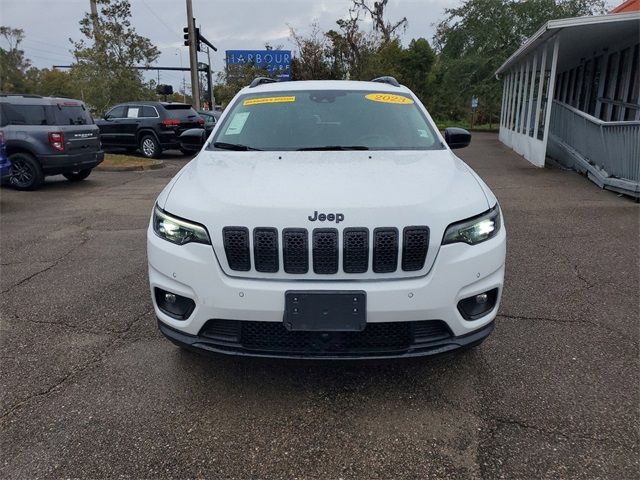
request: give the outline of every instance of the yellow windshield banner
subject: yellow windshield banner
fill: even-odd
[[[266,97],[249,99],[244,101],[243,104],[245,106],[250,106],[260,104],[285,103],[286,102],[296,102],[296,96],[281,96],[279,97]]]
[[[385,103],[400,104],[413,104],[414,102],[413,100],[407,97],[399,95],[383,93],[372,93],[365,96],[366,99],[373,101]]]

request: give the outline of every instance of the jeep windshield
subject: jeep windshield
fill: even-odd
[[[428,150],[444,148],[424,115],[411,96],[403,93],[345,90],[298,90],[286,92],[274,92],[255,94],[246,94],[238,98],[218,128],[212,142],[206,147],[210,150],[265,150],[269,151],[322,150]]]

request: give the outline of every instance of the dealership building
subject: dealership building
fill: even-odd
[[[548,156],[565,166],[583,173],[601,187],[627,194],[636,198],[640,197],[640,81],[639,55],[640,39],[640,0],[628,0],[606,15],[553,20],[548,22],[530,38],[497,70],[496,75],[503,83],[503,93],[499,139],[536,166],[543,167]]]

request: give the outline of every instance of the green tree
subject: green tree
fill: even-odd
[[[54,96],[72,98],[77,98],[79,94],[78,87],[71,76],[70,72],[54,69],[40,69],[33,67],[27,71],[25,76],[28,84],[30,92],[45,96]]]
[[[512,0],[469,0],[458,7],[445,9],[445,19],[438,23],[434,44],[438,56],[436,68],[429,89],[438,94],[431,97],[429,103],[432,112],[440,118],[460,119],[468,112],[471,95],[478,95],[480,102],[480,114],[488,119],[497,117],[500,108],[501,84],[494,77],[494,72],[525,40],[533,34],[548,20],[601,13],[604,9],[604,0],[530,0],[525,2]]]
[[[80,97],[89,105],[96,114],[101,114],[113,104],[132,100],[157,99],[154,89],[155,82],[144,83],[142,74],[133,67],[139,64],[148,65],[157,59],[160,52],[149,39],[137,34],[130,21],[131,11],[129,2],[125,0],[98,0],[99,11],[97,18],[87,13],[80,22],[80,31],[85,38],[74,42],[73,54],[76,60],[71,69],[71,77],[78,83]]]
[[[20,45],[24,38],[24,31],[21,29],[16,29],[6,26],[0,26],[0,36],[4,38],[8,48],[4,48],[0,47],[0,91],[7,92],[29,93],[30,89],[25,75],[30,66],[30,61],[24,57],[24,51],[20,49]]]
[[[264,68],[257,67],[254,63],[239,65],[228,65],[223,72],[218,73],[216,84],[214,87],[214,96],[217,104],[227,106],[230,101],[241,89],[249,84],[255,77],[268,77],[273,76]]]

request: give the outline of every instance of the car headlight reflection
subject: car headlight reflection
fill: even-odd
[[[500,217],[500,210],[497,203],[491,210],[479,216],[450,225],[445,232],[443,239],[443,245],[452,243],[461,242],[471,245],[477,244],[487,240],[495,236],[499,231],[501,226]]]
[[[173,216],[163,211],[156,205],[154,209],[153,222],[153,228],[155,233],[160,237],[168,241],[179,245],[183,245],[187,243],[194,243],[211,244],[209,236],[205,227],[199,224],[187,221]]]

